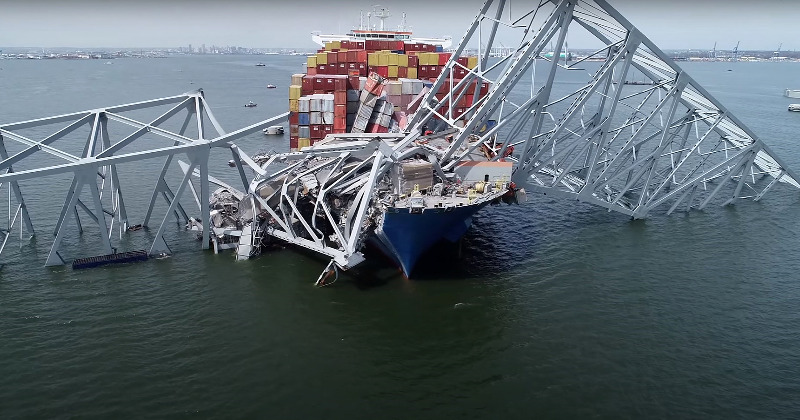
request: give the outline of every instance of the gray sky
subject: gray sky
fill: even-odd
[[[342,32],[358,24],[359,10],[368,11],[378,0],[306,0],[302,1],[212,0],[104,0],[0,0],[0,47],[171,47],[191,45],[232,45],[257,48],[284,47],[313,48],[310,31]],[[741,40],[740,49],[771,50],[783,42],[783,51],[800,49],[797,23],[800,19],[800,0],[610,0],[611,4],[663,49],[711,49],[716,40],[718,49],[731,49]],[[409,23],[420,36],[452,35],[456,43],[482,4],[482,0],[381,0],[381,4],[389,8],[393,15],[387,22],[391,25],[399,24],[400,12],[407,11]],[[570,40],[571,48],[592,47],[577,36]],[[509,0],[513,6],[518,0]]]

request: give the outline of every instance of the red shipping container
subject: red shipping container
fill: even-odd
[[[468,94],[464,96],[465,100],[465,107],[471,107],[474,103],[474,95],[470,94]]]
[[[429,77],[428,66],[419,66],[418,71],[418,78],[421,79],[426,79]]]
[[[327,67],[329,66],[322,64],[318,64],[317,67],[317,74],[323,75],[327,74]]]
[[[347,59],[343,60],[349,63],[355,63],[357,60],[357,52],[354,50],[348,50],[345,54]],[[342,61],[340,57],[340,62]]]
[[[333,134],[342,134],[347,133],[346,127],[344,128],[336,129],[338,128],[334,127],[333,132]]]
[[[458,79],[463,79],[467,74],[467,70],[463,68],[459,67],[455,67],[454,70],[455,77]]]
[[[357,72],[356,74],[352,74],[348,76],[347,83],[347,89],[350,90],[359,90],[360,88],[360,80],[359,75]]]
[[[333,132],[333,125],[327,124],[329,125],[323,125],[323,131],[324,135],[322,136],[329,134],[332,134]]]
[[[399,67],[398,70],[398,78],[407,78],[408,74],[408,68],[406,67]]]
[[[298,137],[296,137],[290,136],[290,149],[295,149],[295,151],[298,147]]]
[[[289,121],[290,125],[295,125],[299,124],[299,113],[295,112],[290,112],[289,117]]]
[[[315,67],[308,67],[307,70],[307,75],[312,76],[316,75],[317,73],[317,68]]]
[[[301,91],[301,95],[308,95],[312,93],[313,93],[314,87],[314,78],[313,76],[305,75],[302,80]]]
[[[347,99],[347,94],[346,90],[338,90],[334,91],[334,103],[336,106],[341,105],[345,105],[346,107]],[[346,115],[346,110],[345,113]]]
[[[344,116],[335,116],[334,118],[334,122],[333,129],[336,130],[346,130],[346,106],[345,108],[345,112]]]
[[[464,56],[462,56],[457,58],[457,63],[465,67],[469,66],[468,65],[468,58]]]
[[[482,82],[481,85],[480,94],[481,96],[485,96],[488,94],[489,90],[489,86],[488,82]]]
[[[338,64],[338,52],[328,52],[327,55],[327,64],[330,65],[334,64]]]
[[[394,50],[399,50],[397,51],[404,50],[404,42],[402,41],[396,41]]]
[[[347,83],[348,85],[348,80],[346,76],[345,75],[341,75],[336,77],[334,81],[334,90],[337,91],[346,91],[348,88]]]
[[[341,51],[337,52],[337,62],[340,63],[344,63],[348,62],[348,52],[346,51]]]
[[[313,139],[320,139],[324,137],[324,130],[323,125],[316,124],[314,125],[310,125],[310,137]]]
[[[381,74],[377,71],[371,72],[367,79],[364,90],[379,96],[382,91],[383,87],[383,79],[385,76],[377,77]],[[375,68],[378,69],[382,67],[385,68],[388,74],[388,66],[380,66]]]
[[[414,67],[414,68],[418,67],[419,59],[420,58],[415,55],[409,55],[408,58],[408,67]]]
[[[368,51],[364,50],[358,50],[356,56],[356,62],[366,64],[368,60]]]
[[[325,88],[325,77],[322,75],[317,75],[314,79],[314,89],[315,91],[324,90]]]
[[[442,70],[442,68],[438,66],[429,66],[428,69],[429,77],[432,78],[438,78],[438,77]]]
[[[325,81],[324,89],[328,92],[333,92],[335,89],[335,80],[333,77],[329,76],[324,79]]]
[[[439,60],[438,64],[439,66],[443,66],[446,65],[452,54],[450,53],[439,53]]]
[[[321,89],[319,90],[314,90],[313,94],[323,94],[328,93],[325,90]]]
[[[378,41],[376,40],[366,40],[365,43],[365,49],[373,51],[379,49]]]

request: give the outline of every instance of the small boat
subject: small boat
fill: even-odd
[[[784,95],[785,97],[792,98],[800,98],[800,90],[796,89],[786,89]]]
[[[263,63],[258,63],[254,65],[257,67],[265,67],[265,64]]]
[[[799,112],[800,112],[800,104],[790,104],[788,107],[788,111]]]
[[[268,88],[266,89],[272,89],[276,88],[276,86],[272,84],[268,84],[266,87]]]
[[[284,127],[279,125],[274,125],[276,126],[272,126],[265,128],[262,130],[265,135],[280,135],[284,134]]]
[[[257,105],[257,104],[251,101],[248,102],[248,103],[243,106],[248,107],[256,107]]]

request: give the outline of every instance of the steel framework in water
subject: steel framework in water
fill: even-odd
[[[154,187],[143,225],[148,226],[159,195],[166,200],[168,207],[149,250],[152,255],[170,250],[163,236],[169,214],[189,220],[180,200],[187,186],[196,194],[188,176],[184,177],[173,192],[165,177],[175,154],[186,154],[192,170],[198,168],[200,177],[199,198],[208,203],[208,159],[212,148],[229,148],[244,183],[248,183],[241,161],[247,159],[232,142],[276,122],[285,120],[287,113],[226,134],[209,109],[201,90],[170,97],[8,124],[0,126],[0,188],[8,188],[8,218],[6,227],[2,229],[1,254],[18,223],[21,240],[34,236],[34,228],[19,181],[67,174],[72,176],[54,231],[54,239],[45,265],[59,265],[64,263],[59,250],[72,219],[79,231],[83,231],[79,210],[83,211],[99,228],[99,253],[108,254],[116,252],[113,231],[115,223],[121,234],[128,229],[129,220],[123,196],[123,185],[131,186],[140,182],[135,176],[121,180],[116,166],[125,163],[167,157]],[[166,111],[151,121],[141,123],[127,114],[134,112],[165,107]],[[35,139],[20,133],[24,130],[36,129],[47,133],[53,126],[57,127],[55,131]],[[161,126],[183,118],[179,131],[171,131]],[[203,226],[208,226],[209,214],[207,205],[199,209]],[[78,146],[69,137],[84,132],[86,141]],[[118,140],[109,134],[109,122],[116,123],[115,131],[123,133]],[[209,139],[206,134],[209,123],[217,133]],[[208,247],[208,228],[203,233],[203,249]],[[11,141],[18,151],[11,155],[6,149]],[[196,136],[188,137],[186,132],[191,123]],[[44,154],[54,157],[57,163],[47,159]]]
[[[0,126],[3,137],[30,145],[30,152],[10,156],[0,149],[0,182],[9,187],[9,204],[13,193],[19,206],[13,220],[22,219],[30,233],[33,229],[17,181],[58,173],[73,173],[74,181],[62,210],[48,264],[59,264],[58,249],[66,217],[79,207],[91,213],[78,197],[82,188],[89,187],[105,251],[111,250],[110,233],[102,213],[111,214],[124,224],[127,220],[114,164],[159,156],[169,156],[153,193],[150,207],[160,193],[171,203],[164,219],[172,212],[184,213],[178,201],[195,172],[200,178],[199,204],[208,203],[208,152],[211,147],[230,147],[254,212],[257,207],[268,215],[269,225],[263,233],[329,256],[342,269],[358,263],[368,221],[375,217],[377,184],[402,158],[415,154],[425,156],[439,173],[450,170],[481,147],[499,151],[494,159],[504,158],[513,146],[514,182],[533,191],[562,196],[596,205],[637,218],[646,217],[652,210],[702,209],[712,203],[726,205],[747,197],[758,201],[779,182],[800,188],[797,177],[758,137],[604,0],[517,1],[512,9],[509,0],[486,0],[403,134],[355,137],[293,153],[267,155],[251,160],[230,141],[272,124],[284,115],[223,136],[200,93],[48,119],[75,122],[61,130],[73,130],[82,125],[93,126],[83,156],[67,156],[51,146],[61,131],[36,142],[13,134],[15,128],[45,123],[41,120]],[[163,137],[169,143],[162,148],[127,154],[117,152],[137,135],[111,144],[102,128],[107,119],[125,121],[139,130]],[[204,139],[201,118],[196,139],[158,129],[159,123],[183,110],[188,111],[184,128],[192,116],[207,112],[220,135],[212,140]],[[314,219],[309,223],[302,215],[297,191],[308,187],[309,174],[322,181],[313,207],[333,229],[324,234]],[[155,103],[177,103],[171,111],[149,124],[126,121],[118,112]],[[600,47],[589,56],[570,61],[566,43],[571,30],[593,37]],[[66,160],[65,164],[14,172],[12,164],[40,149]],[[186,152],[190,163],[175,194],[163,178],[173,155]],[[422,133],[434,126],[452,131],[454,137],[447,147],[438,151],[418,142]],[[478,49],[479,63],[473,70],[462,65],[456,58],[471,49]],[[208,206],[200,205],[205,248],[209,238]],[[343,211],[332,213],[330,203],[343,194],[350,197]],[[469,92],[476,92],[462,115],[452,112]],[[361,162],[334,179],[329,174],[341,169],[354,156]],[[150,252],[165,249],[162,223]],[[513,53],[501,58],[492,57],[499,44]],[[245,178],[243,162],[257,173],[252,183]],[[103,206],[102,189],[109,188],[112,204]],[[469,87],[489,82],[488,94]],[[491,129],[482,129],[490,118],[498,122]],[[9,209],[9,228],[3,231],[7,240],[13,223]],[[109,176],[109,183],[97,182]]]
[[[471,46],[478,48],[480,62],[476,70],[467,69],[451,58],[432,90],[449,93],[439,102],[430,94],[425,105],[428,113],[417,113],[411,123],[418,130],[436,114],[460,133],[440,162],[444,168],[456,161],[465,138],[490,117],[501,123],[483,136],[485,140],[504,129],[504,147],[517,147],[515,181],[533,191],[564,196],[641,218],[662,205],[668,214],[681,207],[702,209],[714,201],[724,205],[749,197],[757,201],[778,182],[800,187],[797,176],[746,126],[604,0],[578,0],[515,2],[513,12],[509,0],[488,0],[453,53],[454,58]],[[476,99],[467,112],[472,117],[462,129],[449,111],[466,90],[462,87],[481,81],[493,83],[488,95]],[[570,56],[565,47],[571,30],[592,36],[602,45],[592,54],[573,62],[558,59]],[[514,53],[496,61],[488,59],[500,29],[506,29],[505,34],[518,33]],[[587,74],[576,89],[553,96],[554,86],[565,80],[574,86],[577,72]],[[544,82],[537,89],[531,77],[537,62],[544,65]],[[459,68],[468,74],[454,85],[453,72]],[[596,62],[596,70],[588,72],[578,66],[589,65]],[[530,95],[519,95],[519,91],[530,89]]]

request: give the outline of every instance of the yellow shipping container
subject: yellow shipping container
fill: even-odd
[[[388,65],[388,77],[391,78],[397,78],[398,76],[398,66],[394,65],[390,65],[389,67]]]
[[[298,150],[302,150],[305,147],[309,147],[311,144],[311,139],[309,138],[298,138]]]
[[[398,54],[398,66],[403,67],[408,67],[408,56],[404,54]]]
[[[368,66],[378,66],[379,60],[378,53],[368,53]]]
[[[312,56],[307,57],[307,67],[311,68],[315,68],[317,65],[317,59],[316,55]]]
[[[291,85],[289,88],[289,99],[296,100],[298,100],[302,95],[302,87],[299,85]]]
[[[291,84],[294,85],[302,85],[302,82],[304,74],[293,74],[291,78]]]
[[[425,53],[424,56],[424,65],[438,65],[438,58],[439,54],[437,53]]]
[[[418,75],[417,68],[415,67],[409,67],[407,71],[407,78],[412,79],[417,79],[417,73]]]
[[[391,66],[398,66],[399,62],[398,58],[398,54],[394,53],[390,53],[389,55],[388,53],[388,65]]]
[[[299,112],[299,101],[296,99],[290,99],[289,102],[289,111],[294,112]]]
[[[341,48],[341,42],[339,41],[330,41],[324,43],[324,49],[327,51],[331,51],[335,49],[337,49],[337,50]]]
[[[389,54],[385,53],[381,53],[380,55],[379,53],[379,62],[378,66],[388,66],[389,64]]]
[[[471,69],[473,69],[477,67],[478,63],[478,57],[476,56],[469,56],[468,59],[468,63],[467,67]]]
[[[316,54],[317,62],[318,65],[327,65],[328,63],[327,56],[327,52],[321,52],[323,53],[318,53]]]

